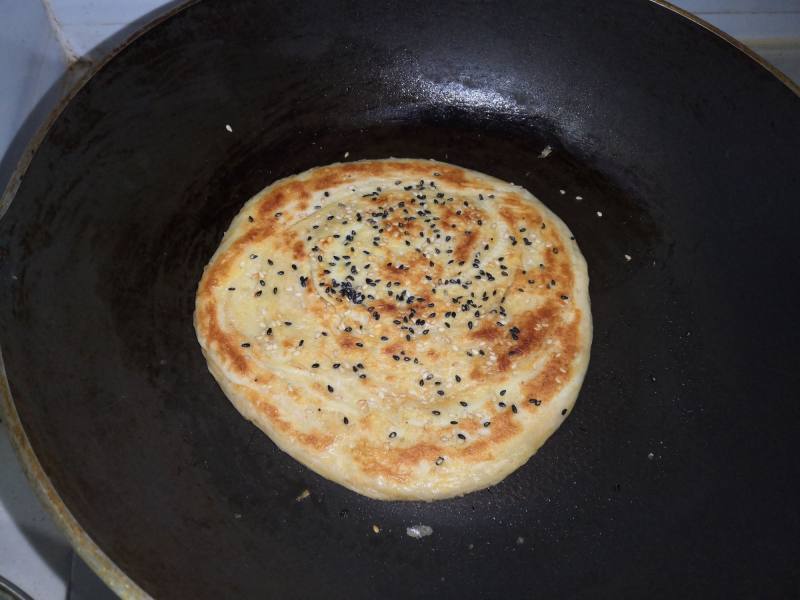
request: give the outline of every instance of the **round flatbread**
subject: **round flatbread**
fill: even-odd
[[[231,402],[288,454],[325,477],[374,499],[431,500],[459,495],[495,484],[527,461],[564,420],[572,408],[587,369],[592,333],[586,264],[567,226],[525,189],[477,172],[429,160],[390,159],[337,164],[316,168],[276,182],[249,200],[233,221],[203,275],[196,297],[195,328],[210,370]]]

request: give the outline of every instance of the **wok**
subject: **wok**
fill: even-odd
[[[0,226],[0,334],[8,386],[5,398],[8,425],[36,487],[86,559],[119,594],[171,598],[788,597],[800,591],[797,435],[800,420],[797,304],[800,275],[800,100],[794,88],[718,34],[662,5],[641,0],[501,2],[447,0],[438,2],[209,0],[184,7],[126,44],[75,93],[34,151]],[[292,460],[236,412],[207,371],[191,325],[196,283],[228,224],[246,199],[277,178],[345,158],[437,158],[506,179],[530,189],[570,226],[589,264],[595,335],[589,371],[573,414],[530,462],[497,486],[460,498],[432,503],[372,501],[331,483]],[[429,525],[434,534],[418,541],[405,533],[412,525]]]

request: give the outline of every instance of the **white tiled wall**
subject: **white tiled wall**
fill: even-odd
[[[25,143],[48,112],[46,105],[30,119],[28,114],[50,88],[60,80],[69,61],[79,58],[97,59],[103,50],[97,45],[139,18],[167,4],[166,0],[0,0],[0,192],[3,188]],[[14,581],[36,599],[59,600],[66,597],[69,574],[69,550],[63,538],[46,516],[28,487],[12,453],[5,430],[0,424],[0,574]],[[800,82],[800,0],[671,0],[677,5],[696,14],[749,45],[796,80]],[[48,98],[52,106],[58,101],[60,87]],[[72,81],[68,78],[59,85],[69,85]]]
[[[166,3],[164,0],[48,0],[54,16],[64,33],[64,37],[68,40],[73,51],[79,56],[87,56],[103,40],[114,34],[128,24],[148,13],[157,9]]]

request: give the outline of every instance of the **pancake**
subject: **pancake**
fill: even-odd
[[[363,495],[383,500],[433,500],[456,496],[493,485],[528,461],[571,412],[588,366],[592,333],[587,266],[567,226],[528,191],[484,174],[440,162],[411,159],[389,159],[326,165],[276,182],[255,195],[236,216],[204,272],[196,295],[195,328],[209,369],[232,404],[288,454],[321,475]]]

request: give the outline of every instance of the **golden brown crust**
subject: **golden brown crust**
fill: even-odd
[[[433,161],[389,159],[324,166],[275,183],[250,200],[235,219],[205,271],[197,292],[195,327],[211,371],[238,409],[267,433],[282,448],[318,472],[368,496],[390,499],[434,499],[460,494],[495,483],[526,461],[558,426],[573,404],[588,364],[591,329],[586,266],[567,227],[525,190],[472,171]]]

